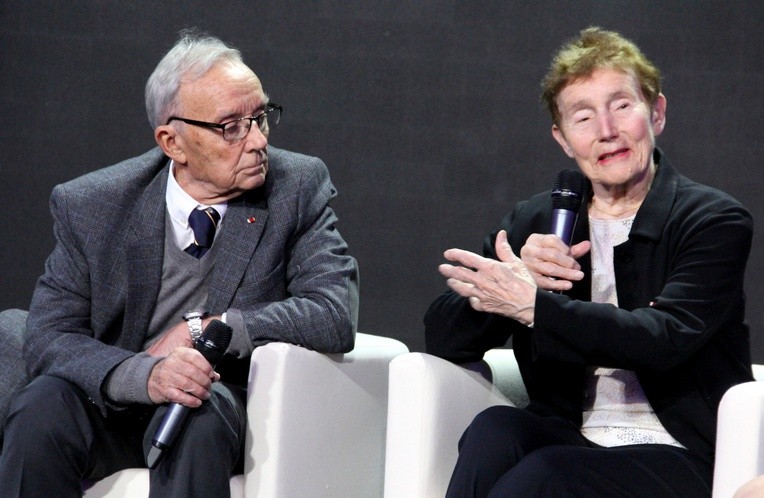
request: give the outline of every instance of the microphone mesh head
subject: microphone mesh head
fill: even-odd
[[[204,330],[201,336],[197,341],[195,347],[213,366],[222,358],[231,342],[232,336],[232,331],[231,327],[219,320],[212,320]]]
[[[580,207],[586,180],[582,173],[576,170],[564,169],[559,172],[556,178],[552,192],[553,209],[562,209],[577,212]]]

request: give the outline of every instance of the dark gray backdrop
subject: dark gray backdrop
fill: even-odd
[[[271,138],[274,145],[318,156],[326,160],[340,194],[334,205],[340,217],[340,229],[361,266],[361,331],[402,339],[413,350],[423,350],[422,317],[428,305],[446,286],[437,271],[443,249],[455,246],[479,251],[483,237],[516,202],[550,186],[559,169],[573,166],[550,136],[550,121],[538,102],[538,84],[554,51],[580,29],[593,24],[619,31],[636,41],[663,71],[668,105],[668,126],[658,142],[686,175],[730,192],[748,206],[759,223],[764,219],[764,203],[761,198],[764,67],[764,2],[690,0],[657,2],[614,0],[546,1],[422,0],[161,2],[53,1],[0,1],[0,159],[5,197],[0,214],[0,308],[27,307],[34,284],[54,243],[47,199],[54,184],[140,153],[154,145],[143,107],[143,83],[182,27],[197,26],[240,48],[273,100],[285,106],[284,123]],[[755,361],[764,362],[764,313],[762,309],[764,242],[757,229],[746,282]]]

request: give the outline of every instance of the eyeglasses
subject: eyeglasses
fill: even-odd
[[[173,116],[168,119],[166,125],[174,120],[178,120],[191,125],[221,130],[224,140],[231,142],[235,142],[244,138],[249,132],[253,122],[257,122],[257,126],[262,133],[266,133],[277,126],[281,118],[283,108],[279,105],[274,103],[268,103],[263,111],[256,115],[249,117],[244,117],[218,124]]]

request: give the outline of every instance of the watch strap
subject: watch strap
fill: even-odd
[[[191,318],[191,319],[187,320],[187,323],[192,340],[195,343],[201,337],[203,329],[202,328],[202,317]]]

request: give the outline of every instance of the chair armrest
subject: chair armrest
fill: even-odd
[[[246,450],[244,474],[231,477],[231,496],[258,496],[281,497],[301,496],[322,497],[347,496],[381,496],[382,492],[387,399],[388,365],[392,357],[409,351],[401,342],[388,338],[357,333],[354,351],[346,354],[326,355],[285,343],[272,343],[255,349],[251,360],[248,385]],[[149,474],[148,469],[126,469],[96,483],[86,492],[84,496],[148,496]]]
[[[252,356],[249,378],[247,410],[248,414],[245,466],[245,496],[270,496],[275,497],[298,496],[325,497],[348,496],[382,496],[383,481],[388,383],[388,365],[395,356],[408,352],[404,344],[394,339],[358,333],[353,351],[343,354],[326,355],[287,343],[272,343],[255,349]]]
[[[511,402],[485,377],[500,378],[506,371],[499,360],[493,357],[489,361],[472,364],[464,368],[426,353],[408,353],[397,357],[390,363],[390,389],[388,401],[387,453],[385,460],[385,498],[444,496],[458,455],[458,440],[477,413],[493,405],[507,405]]]
[[[756,476],[764,473],[764,418],[764,382],[754,381],[735,385],[724,394],[719,406],[713,488],[713,498],[731,498],[739,487]]]

